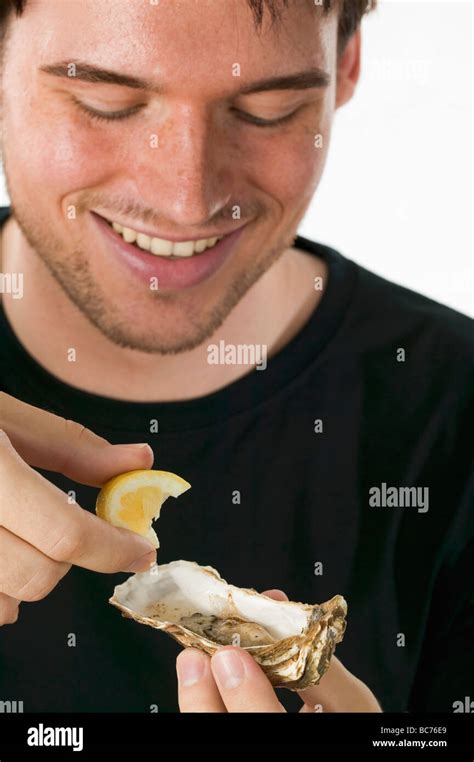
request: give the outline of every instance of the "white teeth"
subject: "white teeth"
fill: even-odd
[[[157,238],[152,238],[151,249],[151,253],[155,255],[170,256],[172,252],[173,246],[172,242]]]
[[[188,241],[186,242],[179,242],[173,244],[173,254],[176,256],[187,257],[191,256],[194,252],[194,241]]]
[[[151,247],[151,239],[149,236],[140,233],[137,236],[136,242],[138,246],[142,249],[150,251]]]
[[[206,241],[204,240],[198,240],[194,245],[194,250],[198,253],[200,253],[204,251],[206,247]]]
[[[213,247],[223,236],[200,240],[179,242],[176,243],[155,237],[151,237],[147,235],[113,222],[112,225],[113,229],[122,236],[127,243],[135,243],[138,247],[155,255],[168,257],[172,255],[185,258],[190,257],[196,253],[201,253],[207,249]]]
[[[125,241],[129,243],[133,243],[135,242],[137,238],[137,234],[134,230],[124,227],[122,233],[121,233]]]

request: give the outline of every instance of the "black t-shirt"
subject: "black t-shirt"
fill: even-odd
[[[258,590],[280,587],[294,600],[316,604],[342,593],[348,602],[348,626],[336,655],[372,689],[386,711],[453,711],[453,703],[474,695],[473,513],[472,453],[474,358],[471,320],[459,313],[376,276],[328,247],[297,237],[296,246],[327,261],[329,281],[319,306],[297,336],[269,361],[266,371],[255,370],[220,391],[187,401],[146,403],[115,400],[79,390],[56,379],[25,351],[0,310],[0,389],[29,403],[83,423],[112,442],[149,441],[155,452],[155,468],[174,471],[192,483],[192,489],[175,501],[165,502],[159,522],[160,564],[181,558],[215,567],[228,582]],[[21,604],[18,623],[0,629],[0,701],[23,701],[24,711],[177,711],[175,659],[181,647],[167,635],[123,617],[107,602],[116,584],[127,578],[125,574],[105,575],[74,567],[42,602]],[[78,503],[93,512],[97,491],[43,470],[44,475],[64,490],[75,489]],[[297,694],[279,688],[279,698],[289,710],[301,705]],[[158,419],[158,434],[150,434],[150,419]],[[1,210],[0,222],[8,216],[9,209]]]

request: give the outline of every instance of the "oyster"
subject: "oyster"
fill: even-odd
[[[342,640],[346,624],[347,603],[339,594],[319,606],[287,601],[277,601],[254,590],[229,585],[214,568],[183,560],[178,560],[167,564],[155,565],[145,572],[135,574],[116,587],[109,602],[120,610],[124,616],[165,631],[185,647],[196,647],[211,655],[224,644],[239,645],[250,653],[264,671],[274,687],[284,687],[297,690],[317,684],[327,669],[336,644]]]
[[[265,628],[254,622],[249,622],[237,616],[223,618],[213,615],[206,616],[198,612],[190,616],[181,618],[179,624],[197,634],[203,635],[221,645],[238,645],[245,648],[255,645],[267,645],[276,641]]]

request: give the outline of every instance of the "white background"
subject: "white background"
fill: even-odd
[[[415,0],[380,0],[380,7],[363,20],[363,71],[358,91],[353,100],[337,113],[328,163],[320,185],[300,230],[301,234],[331,245],[369,269],[470,315],[474,315],[472,236],[472,3],[452,0],[438,2]]]
[[[369,269],[470,315],[474,314],[472,255],[472,0],[433,2],[429,0],[379,0],[381,6],[363,21],[363,72],[355,99],[337,113],[328,163],[322,181],[299,231],[302,235],[331,245]],[[6,192],[0,187],[0,203],[8,203]]]

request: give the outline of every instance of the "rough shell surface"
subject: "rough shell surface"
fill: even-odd
[[[211,655],[225,643],[239,645],[250,653],[262,668],[274,686],[297,690],[317,684],[327,669],[336,644],[342,640],[346,625],[347,604],[342,596],[337,595],[325,603],[313,605],[289,601],[277,601],[254,590],[229,585],[214,568],[179,559],[168,564],[152,566],[150,570],[133,575],[123,583],[117,586],[109,602],[120,610],[124,616],[166,632],[186,647],[196,647]]]

